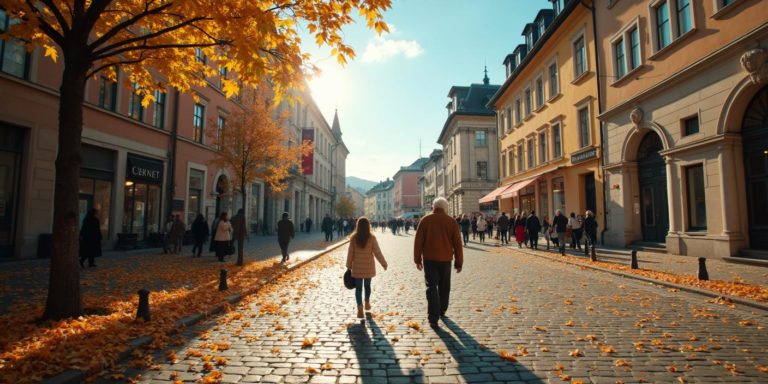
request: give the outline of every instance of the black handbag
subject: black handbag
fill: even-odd
[[[356,287],[355,280],[352,276],[351,273],[351,269],[347,269],[343,276],[343,278],[344,286],[348,289],[353,289]]]

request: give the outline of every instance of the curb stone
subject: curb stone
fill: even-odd
[[[175,327],[168,332],[169,335],[176,334],[179,330],[193,325],[204,319],[223,311],[225,305],[234,304],[240,301],[245,297],[253,294],[259,290],[264,286],[273,282],[286,273],[299,268],[343,246],[349,242],[348,238],[329,247],[306,259],[294,264],[288,265],[284,273],[276,274],[265,280],[260,281],[260,285],[242,293],[229,296],[226,300],[228,304],[220,304],[205,312],[187,316],[176,321]],[[82,382],[89,376],[89,372],[85,372],[80,370],[68,370],[43,380],[40,384],[77,384]],[[146,335],[130,340],[127,344],[127,349],[119,354],[116,361],[121,361],[127,359],[133,351],[150,343],[153,341],[153,337]]]
[[[723,298],[729,300],[734,303],[746,306],[768,312],[768,304],[761,303],[757,301],[707,290],[654,279],[621,271],[618,271],[587,264],[584,264],[543,254],[535,253],[522,249],[517,251],[519,252],[550,260],[577,266],[581,266],[595,270],[620,276],[641,281],[669,287],[683,291],[713,298]]]

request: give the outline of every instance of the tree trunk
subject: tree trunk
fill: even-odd
[[[239,235],[244,238],[247,237],[248,225],[245,212],[246,212],[246,193],[245,186],[241,183],[241,192],[242,204],[244,227],[244,233]],[[244,265],[244,254],[243,249],[245,240],[242,241],[243,246],[238,246],[238,253],[236,265],[240,266]]]
[[[83,105],[87,71],[90,64],[82,53],[64,49],[64,70],[60,87],[58,152],[55,164],[55,188],[53,220],[53,248],[51,258],[48,294],[43,319],[61,319],[82,315],[82,304],[80,288],[78,260],[79,241],[78,208],[78,186],[81,161],[81,140],[83,120]]]

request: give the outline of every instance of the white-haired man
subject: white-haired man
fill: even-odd
[[[414,244],[414,260],[418,269],[424,271],[427,288],[426,293],[428,304],[428,319],[431,327],[435,327],[439,318],[445,314],[448,307],[450,290],[451,266],[451,261],[458,274],[461,272],[463,263],[463,247],[459,227],[454,219],[447,214],[448,202],[444,197],[438,197],[433,202],[433,212],[422,219],[417,228]]]

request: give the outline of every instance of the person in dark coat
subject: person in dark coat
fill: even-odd
[[[469,234],[471,223],[469,219],[465,213],[460,220],[459,222],[461,233],[462,231],[463,242],[465,247],[467,246],[469,238]]]
[[[535,211],[531,211],[530,215],[526,221],[526,228],[528,232],[529,236],[530,247],[537,250],[539,233],[541,229],[541,224],[538,218],[535,214]]]
[[[98,216],[98,212],[96,209],[92,209],[83,219],[79,240],[80,240],[80,258],[79,260],[81,267],[84,267],[84,262],[87,258],[90,267],[96,267],[94,258],[101,255],[101,244],[102,236]]]
[[[230,222],[232,226],[233,232],[233,238],[237,245],[238,262],[242,260],[243,256],[245,239],[249,237],[247,231],[246,219],[244,214],[244,210],[242,208],[238,210],[236,215],[231,218]]]
[[[500,235],[500,240],[502,244],[509,244],[508,233],[510,222],[509,218],[504,211],[501,216],[497,221],[497,225]]]
[[[553,232],[557,233],[558,244],[561,255],[565,255],[565,237],[566,231],[568,224],[568,218],[564,215],[563,215],[562,211],[558,209],[552,223],[553,228]]]
[[[295,229],[293,224],[289,218],[289,214],[287,212],[282,214],[282,218],[277,224],[277,232],[278,242],[281,250],[282,256],[281,262],[285,262],[289,260],[288,247],[289,243],[295,236]]]
[[[198,214],[194,222],[193,222],[191,230],[193,235],[194,243],[192,251],[192,257],[200,257],[203,249],[203,244],[206,242],[209,235],[209,228],[206,220],[203,215],[198,213]]]
[[[186,229],[185,223],[181,220],[181,216],[178,214],[176,214],[172,224],[171,231],[171,240],[173,245],[172,252],[174,254],[180,254],[182,247]]]
[[[586,216],[583,223],[583,229],[586,236],[585,243],[585,247],[588,248],[591,246],[594,249],[596,245],[596,237],[598,225],[593,212],[591,210],[587,210],[585,214]]]
[[[325,234],[325,241],[332,241],[333,239],[333,232],[334,222],[330,217],[328,214],[326,214],[321,224],[321,229]]]

